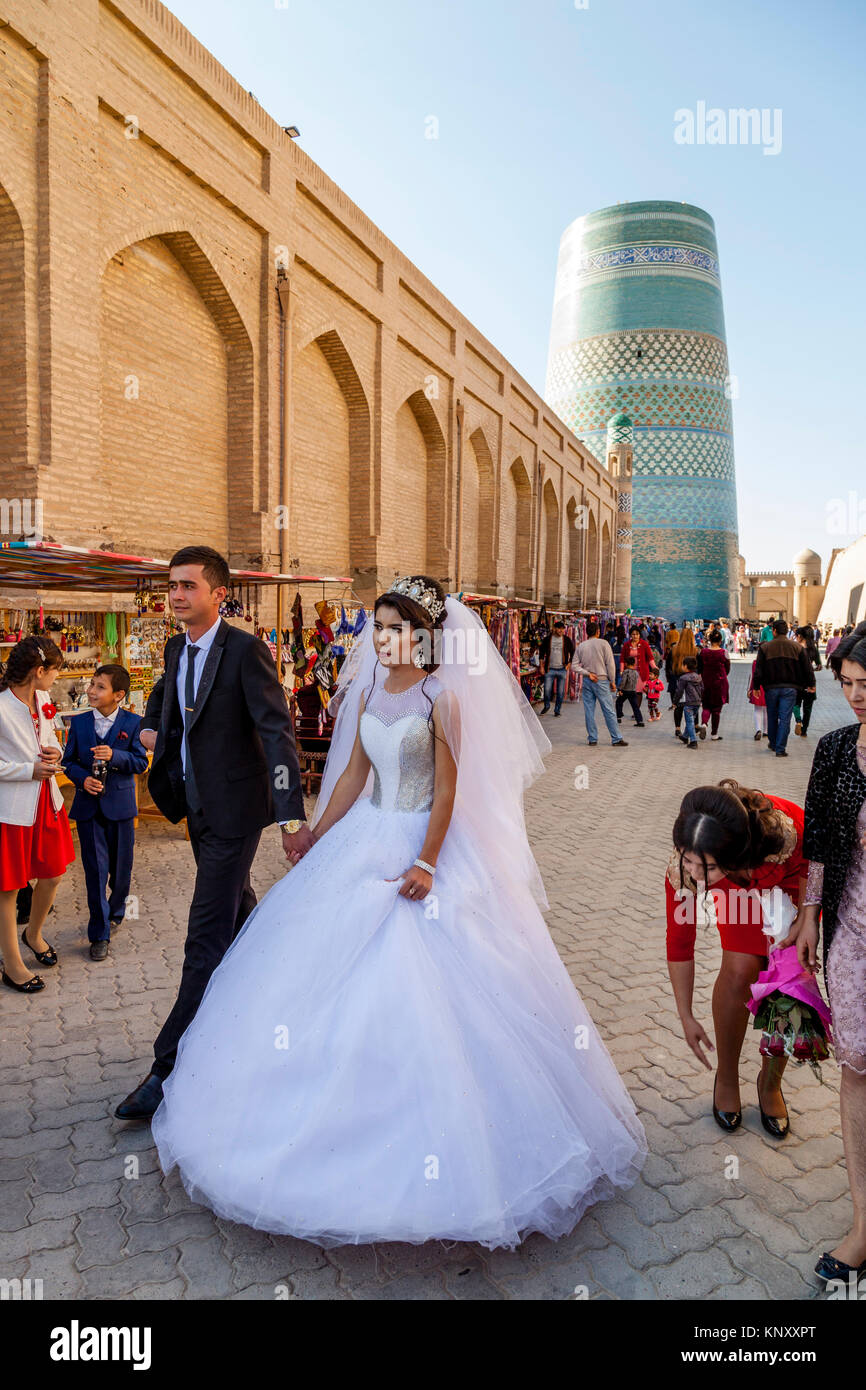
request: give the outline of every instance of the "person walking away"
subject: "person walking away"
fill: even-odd
[[[753,709],[755,724],[755,732],[754,739],[759,742],[767,736],[767,717],[766,702],[763,690],[759,687],[755,687],[754,682],[755,660],[752,665],[747,693],[747,698]]]
[[[618,730],[613,698],[616,688],[616,670],[610,644],[599,636],[599,626],[597,621],[590,619],[587,624],[587,638],[578,645],[572,662],[573,668],[583,676],[582,693],[588,745],[593,746],[599,741],[595,715],[596,704],[599,703],[613,746],[628,746]]]
[[[710,721],[712,741],[720,741],[719,728],[720,717],[723,706],[729,702],[729,688],[728,677],[731,667],[730,658],[723,648],[723,635],[720,629],[713,629],[709,635],[708,645],[701,650],[698,657],[697,669],[702,678],[704,690],[702,720],[703,729]]]
[[[636,726],[640,728],[645,727],[640,706],[640,698],[638,692],[638,684],[639,680],[635,656],[624,655],[624,666],[620,677],[616,702],[616,710],[617,722],[621,723],[625,699],[629,702],[633,713]]]
[[[753,684],[762,688],[766,699],[769,748],[779,757],[788,756],[786,746],[790,730],[791,717],[799,688],[804,690],[814,686],[812,667],[804,648],[787,636],[788,626],[784,619],[777,619],[773,626],[773,639],[760,644],[753,674]]]
[[[684,625],[676,646],[669,652],[666,666],[672,703],[671,707],[674,711],[675,733],[679,732],[683,716],[683,705],[676,700],[676,689],[679,678],[686,669],[684,663],[688,657],[697,657],[697,651],[692,630],[688,625]]]
[[[697,657],[691,656],[683,660],[683,672],[678,679],[676,694],[677,705],[682,704],[686,729],[685,736],[677,730],[677,737],[690,748],[697,748],[697,712],[701,708],[703,696],[703,684],[697,672]],[[706,734],[706,727],[701,723],[699,732],[702,739]]]
[[[555,690],[555,701],[554,714],[559,717],[565,693],[568,669],[574,657],[574,642],[566,633],[564,620],[558,619],[554,621],[552,632],[542,640],[540,651],[541,668],[544,674],[544,702],[541,714],[548,713],[552,695]]]
[[[814,683],[812,688],[798,688],[798,696],[793,712],[795,723],[795,735],[807,737],[813,706],[817,697],[817,687]],[[817,650],[811,628],[807,627],[799,627],[796,631],[796,640],[806,651],[813,669],[820,669],[820,657],[818,656],[819,665],[815,668],[815,657]]]
[[[765,623],[759,635],[759,645],[764,642],[772,640],[774,635],[773,628],[769,623]]]
[[[618,676],[620,669],[620,661],[623,644],[627,640],[625,629],[621,623],[617,625],[610,623],[607,630],[606,639],[610,645],[614,658],[615,680]]]
[[[841,630],[836,628],[827,640],[825,647],[825,659],[829,665],[829,659],[839,645],[842,639]]]

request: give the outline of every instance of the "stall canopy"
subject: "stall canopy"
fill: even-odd
[[[53,542],[25,540],[0,543],[0,584],[5,587],[95,591],[109,593],[133,592],[147,585],[155,587],[168,579],[169,563],[163,560],[121,554],[111,551],[85,549]],[[231,569],[232,581],[238,584],[261,585],[316,583],[336,583],[348,585],[352,582],[348,577],[292,574],[276,574],[265,571]]]

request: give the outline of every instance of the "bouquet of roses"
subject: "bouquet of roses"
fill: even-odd
[[[760,1053],[766,1056],[787,1056],[799,1064],[808,1062],[821,1082],[820,1062],[827,1059],[832,1041],[830,1011],[822,996],[815,977],[802,968],[797,956],[796,944],[771,952],[767,968],[750,988],[753,997],[747,1006],[755,1017],[753,1026],[762,1030]]]

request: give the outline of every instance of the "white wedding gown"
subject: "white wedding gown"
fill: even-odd
[[[372,797],[363,797],[258,904],[209,982],[201,1007],[183,1037],[152,1127],[164,1171],[178,1165],[189,1196],[234,1221],[330,1246],[385,1241],[462,1240],[512,1248],[531,1230],[556,1238],[572,1230],[587,1206],[634,1182],[646,1153],[645,1137],[632,1102],[561,961],[531,892],[518,900],[501,894],[472,842],[453,819],[441,851],[431,896],[424,904],[399,896],[397,879],[421,852],[433,793],[434,747],[428,700],[419,685],[400,695],[378,686],[361,718],[361,737],[376,774]],[[442,687],[429,677],[424,689],[434,699]]]

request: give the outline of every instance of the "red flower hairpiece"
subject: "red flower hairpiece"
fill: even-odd
[[[52,720],[57,714],[57,706],[50,701],[42,706],[42,712],[46,719]]]

